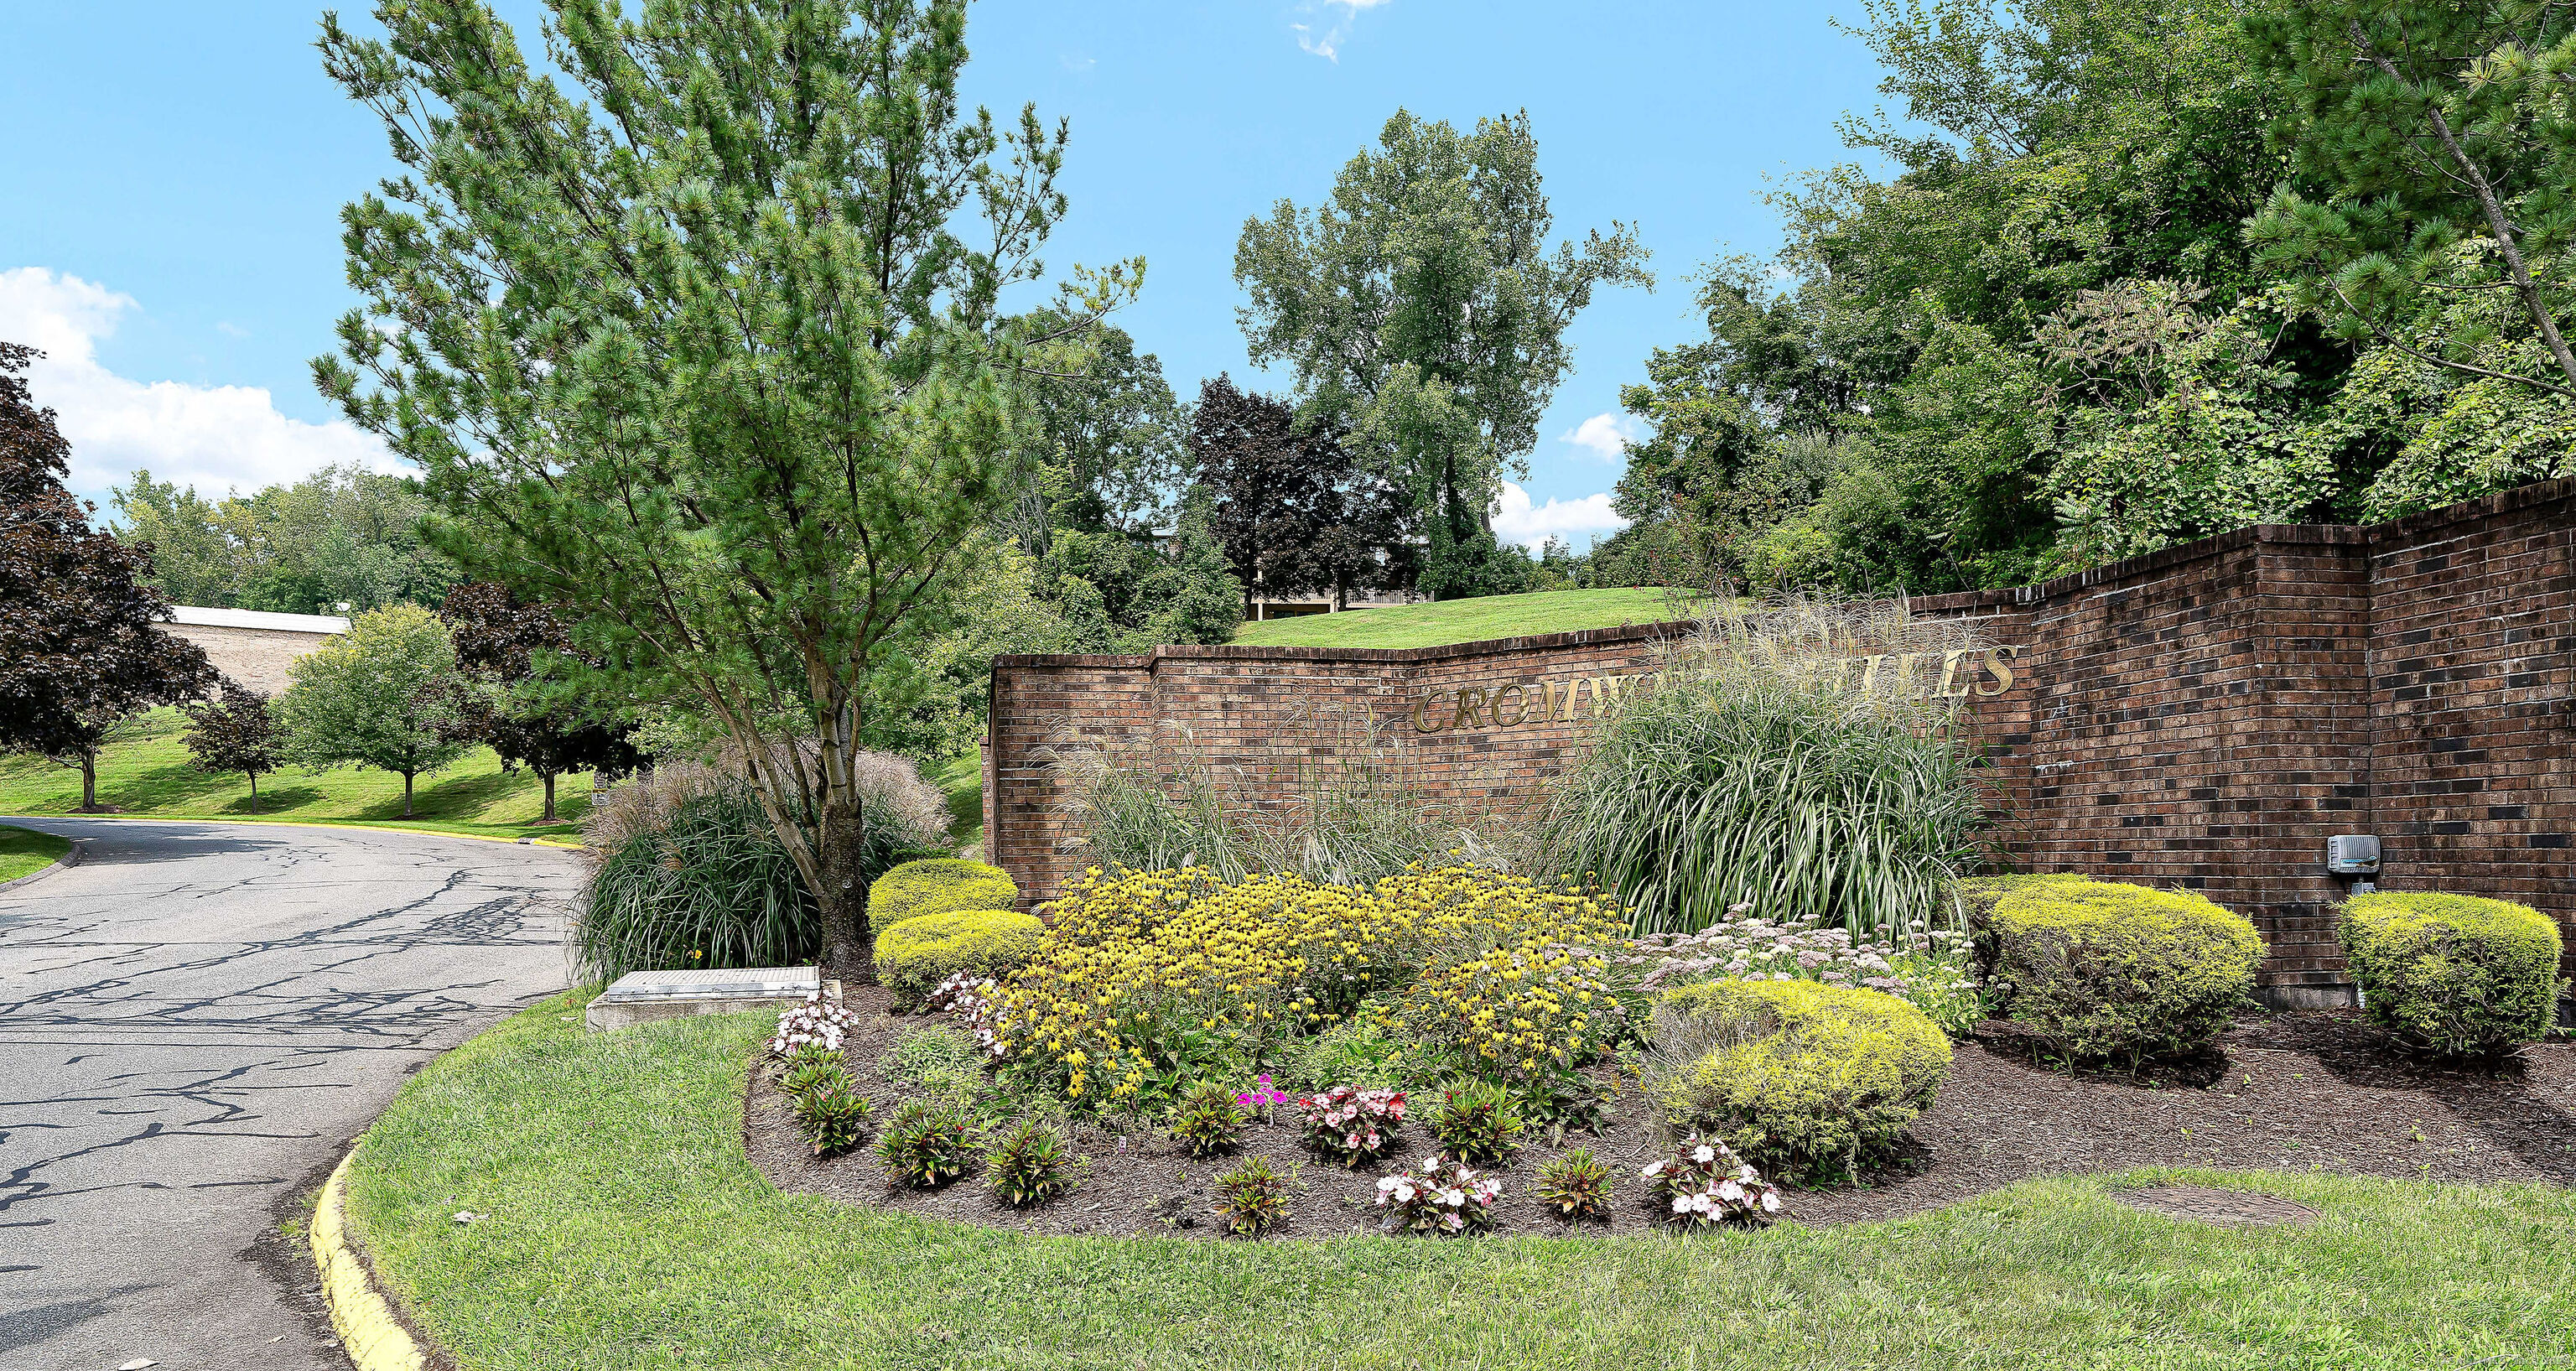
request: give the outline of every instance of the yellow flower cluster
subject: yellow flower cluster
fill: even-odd
[[[1242,1073],[1266,1059],[1276,1041],[1349,1015],[1368,995],[1421,1001],[1424,1027],[1472,1047],[1465,1029],[1489,1008],[1507,1025],[1490,1058],[1565,1061],[1596,1046],[1609,1004],[1602,959],[1588,950],[1620,936],[1619,911],[1592,897],[1478,869],[1411,870],[1364,888],[1323,886],[1289,875],[1258,875],[1228,885],[1201,868],[1104,874],[1095,867],[1055,904],[1053,924],[1035,958],[1000,984],[989,1012],[995,1043],[1008,1063],[1077,1102],[1121,1106],[1170,1095],[1198,1077]]]

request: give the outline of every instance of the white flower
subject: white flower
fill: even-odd
[[[1672,1212],[1679,1214],[1689,1212],[1690,1208],[1690,1197],[1677,1195],[1672,1199]]]
[[[1656,1177],[1662,1170],[1665,1164],[1661,1161],[1657,1161],[1648,1164],[1641,1169],[1641,1178],[1650,1180]]]
[[[1762,1197],[1761,1205],[1765,1212],[1776,1212],[1780,1207],[1780,1201],[1775,1193],[1766,1192]]]
[[[1728,1180],[1719,1185],[1715,1193],[1719,1199],[1731,1204],[1743,1201],[1745,1193],[1740,1183],[1734,1180]]]
[[[1704,1144],[1694,1149],[1692,1159],[1696,1162],[1704,1164],[1714,1162],[1716,1153],[1713,1148]]]

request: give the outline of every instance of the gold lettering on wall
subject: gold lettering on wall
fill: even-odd
[[[1574,722],[1583,717],[1598,718],[1652,687],[1653,677],[1640,673],[1524,680],[1432,690],[1416,698],[1411,711],[1414,730],[1423,734]],[[1820,679],[1866,691],[1887,691],[1928,698],[1961,699],[2001,696],[2027,675],[2010,664],[2021,652],[2014,644],[1987,648],[1871,655],[1818,659],[1814,668]],[[1579,708],[1588,692],[1591,709]]]

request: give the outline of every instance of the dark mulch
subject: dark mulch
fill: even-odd
[[[1988,1025],[1975,1043],[1962,1044],[1936,1105],[1914,1124],[1906,1154],[1869,1184],[1787,1192],[1791,1215],[1821,1225],[1882,1219],[1923,1211],[2038,1175],[2113,1171],[2148,1165],[2339,1172],[2443,1180],[2576,1182],[2576,1043],[2558,1041],[2529,1047],[2518,1062],[2484,1069],[2431,1067],[2400,1058],[2348,1011],[2249,1016],[2236,1023],[2219,1059],[2134,1074],[2052,1072],[2021,1044],[2009,1025]],[[1076,1191],[1054,1203],[1019,1212],[998,1205],[978,1172],[936,1193],[891,1188],[871,1150],[817,1162],[806,1152],[765,1064],[759,1064],[746,1102],[745,1141],[751,1160],[779,1188],[945,1219],[1045,1233],[1217,1236],[1209,1181],[1250,1152],[1304,1165],[1289,1237],[1325,1237],[1376,1229],[1375,1178],[1432,1151],[1420,1098],[1396,1156],[1380,1167],[1349,1172],[1304,1152],[1290,1116],[1246,1129],[1238,1155],[1193,1161],[1159,1130],[1078,1125],[1072,1149],[1085,1160]],[[1499,1231],[1532,1234],[1644,1232],[1651,1224],[1636,1171],[1664,1150],[1631,1083],[1603,1136],[1569,1135],[1561,1146],[1587,1145],[1613,1169],[1617,1210],[1609,1222],[1565,1223],[1544,1212],[1530,1193],[1537,1169],[1562,1148],[1536,1137],[1500,1172],[1507,1188],[1495,1211]],[[863,1025],[845,1054],[882,1120],[905,1096],[872,1067],[902,1032],[937,1020],[886,1014],[883,990],[857,986],[850,993]]]

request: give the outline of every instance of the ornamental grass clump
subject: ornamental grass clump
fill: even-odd
[[[1386,1227],[1420,1234],[1456,1234],[1491,1226],[1493,1204],[1502,1192],[1501,1180],[1451,1158],[1435,1156],[1424,1159],[1419,1168],[1380,1178],[1376,1188],[1376,1206],[1387,1213]]]
[[[894,1182],[917,1189],[936,1189],[964,1175],[972,1150],[972,1131],[961,1111],[951,1103],[914,1100],[903,1105],[885,1128],[878,1142],[878,1154]]]
[[[2432,892],[2381,892],[2350,897],[2341,908],[2340,938],[2368,1017],[2404,1047],[2436,1057],[2471,1057],[2501,1054],[2542,1035],[2550,1027],[2561,988],[2562,937],[2554,921],[2528,906],[2492,899]]]
[[[1637,933],[1690,933],[1722,921],[1729,906],[1760,899],[1785,918],[1832,920],[1857,937],[1905,927],[1916,918],[1956,924],[1955,880],[1980,857],[1986,806],[1975,782],[1974,739],[1957,723],[1961,698],[2010,664],[1978,647],[1964,623],[1908,619],[1900,606],[1847,611],[1797,605],[1749,615],[1729,605],[1673,649],[1655,675],[1632,685],[1593,730],[1592,746],[1554,789],[1538,842],[1545,871],[1592,872],[1630,909]]]
[[[1008,1132],[984,1159],[989,1185],[1000,1202],[1014,1208],[1033,1206],[1056,1198],[1070,1190],[1067,1146],[1060,1132],[1038,1121],[1024,1121]]]
[[[1519,1147],[1524,1125],[1520,1111],[1500,1086],[1484,1081],[1471,1081],[1447,1088],[1427,1119],[1428,1127],[1448,1154],[1468,1162],[1500,1163]]]
[[[1542,1166],[1533,1192],[1545,1207],[1563,1219],[1606,1219],[1613,1194],[1610,1169],[1587,1148],[1577,1148],[1565,1152]]]
[[[1670,1128],[1722,1139],[1765,1167],[1810,1175],[1856,1175],[1864,1162],[1891,1149],[1907,1125],[1930,1105],[1951,1064],[1951,1044],[1923,1013],[1891,995],[1800,980],[1715,980],[1667,991],[1656,1007],[1645,1076],[1648,1090]]]
[[[834,1077],[805,1093],[789,1096],[800,1134],[818,1158],[829,1157],[850,1150],[865,1141],[867,1122],[872,1112],[872,1103],[852,1090],[846,1077],[834,1072]]]
[[[1213,1211],[1228,1232],[1240,1236],[1257,1236],[1286,1221],[1290,1215],[1289,1195],[1296,1183],[1294,1172],[1282,1173],[1276,1169],[1267,1157],[1255,1155],[1214,1179],[1213,1188],[1217,1201]]]
[[[1257,1065],[1288,1058],[1298,1035],[1326,1030],[1376,1002],[1410,1034],[1492,1063],[1496,1073],[1562,1071],[1598,1055],[1621,1024],[1606,952],[1625,920],[1595,893],[1474,868],[1408,871],[1364,887],[1321,886],[1293,876],[1255,876],[1230,884],[1201,869],[1085,875],[1058,903],[1044,944],[1029,964],[999,981],[966,1015],[1015,1079],[1084,1107],[1127,1108],[1165,1105],[1198,1079],[1247,1076]]]
[[[1170,1126],[1171,1135],[1185,1146],[1192,1157],[1205,1158],[1230,1150],[1249,1120],[1235,1093],[1218,1082],[1203,1082],[1191,1090],[1174,1109]]]
[[[1768,1223],[1783,1207],[1775,1189],[1721,1140],[1694,1135],[1685,1138],[1669,1157],[1647,1164],[1640,1172],[1661,1219],[1685,1227],[1708,1227],[1732,1222],[1756,1225]]]
[[[2003,997],[2006,1014],[2069,1060],[2135,1062],[2149,1057],[2208,1051],[2250,999],[2264,944],[2249,921],[2198,894],[2059,875],[1983,879],[1966,883],[1978,960],[1986,984]]]
[[[1403,1092],[1339,1086],[1320,1094],[1298,1098],[1295,1103],[1306,1131],[1307,1146],[1350,1169],[1388,1154],[1406,1115],[1407,1101]]]

